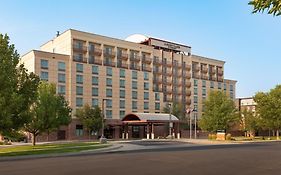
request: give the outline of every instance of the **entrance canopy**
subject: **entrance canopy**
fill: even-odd
[[[160,123],[173,122],[178,122],[179,120],[176,116],[168,114],[158,113],[130,113],[132,114],[128,114],[121,120],[125,123],[152,123],[156,122]]]

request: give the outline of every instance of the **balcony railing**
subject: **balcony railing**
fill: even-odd
[[[172,71],[171,71],[162,72],[166,75],[171,76],[172,75]]]
[[[194,72],[198,72],[200,70],[199,66],[193,66],[192,69]]]
[[[191,96],[191,91],[189,90],[186,91],[186,96]]]
[[[212,81],[216,81],[216,76],[210,76],[210,80]]]
[[[153,72],[155,74],[162,74],[162,70],[158,70],[154,69]]]
[[[173,100],[171,96],[167,96],[166,98],[166,102],[172,102]]]
[[[213,68],[211,68],[209,72],[210,74],[214,75],[216,72],[217,71]]]
[[[206,80],[208,80],[208,76],[206,75],[201,75],[201,79]]]
[[[130,69],[136,70],[140,70],[140,66],[139,65],[131,64],[130,67]]]
[[[172,92],[173,92],[171,88],[166,88],[168,89],[164,89],[163,92],[164,93],[168,94],[172,94]]]
[[[203,73],[207,73],[208,71],[209,70],[205,67],[202,67],[201,72]]]
[[[153,83],[160,84],[162,84],[162,78],[154,78],[153,81]]]
[[[163,61],[163,65],[169,67],[173,66],[172,65],[172,62],[168,61],[164,62],[166,61]]]
[[[191,82],[187,82],[186,80],[185,84],[187,87],[191,87]]]
[[[182,65],[178,63],[173,63],[173,67],[175,67],[179,69],[183,68],[182,67]]]
[[[192,77],[198,79],[200,78],[199,74],[193,74]]]
[[[191,76],[189,73],[182,76],[185,78],[190,79],[191,77]]]
[[[152,62],[152,58],[145,56],[142,57],[142,62],[150,64]]]
[[[117,65],[118,68],[123,68],[128,69],[128,64],[126,63],[121,62],[117,63]]]
[[[89,53],[90,55],[101,56],[102,54],[102,50],[97,48],[91,49],[93,48],[89,48]]]
[[[186,98],[186,103],[187,105],[191,105],[191,99],[190,98]]]
[[[105,60],[104,59],[103,64],[104,66],[108,66],[115,67],[116,63],[115,65],[115,62],[111,61],[112,62]]]
[[[217,81],[222,82],[223,82],[223,77],[218,77]]]
[[[154,58],[153,60],[153,64],[158,65],[162,65],[162,61],[159,59]]]
[[[84,57],[73,56],[73,61],[85,63],[87,63],[87,59],[88,58]]]
[[[73,51],[76,52],[87,52],[87,47],[85,46],[80,46],[76,44],[73,44]]]
[[[128,59],[128,54],[126,53],[122,53],[124,52],[117,54],[117,58],[119,59],[126,60]]]
[[[152,70],[152,68],[150,67],[142,67],[142,71],[146,71],[151,72]]]
[[[95,64],[102,65],[102,61],[103,60],[99,59],[94,58],[96,59],[89,58],[89,64]]]
[[[217,74],[218,72],[218,75],[222,76],[223,74],[223,70],[219,69],[218,68]]]
[[[110,52],[105,50],[103,51],[104,57],[109,57],[114,58],[116,54],[116,52],[112,51]]]
[[[166,85],[172,85],[172,80],[166,79],[168,80],[163,80],[163,83]]]
[[[185,65],[184,68],[185,69],[189,71],[190,69],[191,71],[191,66],[189,65]]]
[[[139,62],[140,60],[140,56],[136,55],[130,55],[130,61],[132,61]]]

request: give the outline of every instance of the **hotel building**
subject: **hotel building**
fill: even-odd
[[[41,79],[49,82],[56,83],[58,93],[64,95],[75,113],[76,109],[81,107],[86,103],[93,106],[97,105],[101,107],[103,102],[108,133],[115,138],[121,138],[122,128],[120,125],[121,120],[126,114],[135,113],[161,113],[164,106],[168,103],[181,103],[186,108],[193,108],[197,110],[193,113],[199,119],[204,108],[203,103],[211,89],[221,89],[233,99],[235,99],[235,87],[236,81],[232,80],[224,79],[224,61],[199,56],[191,54],[191,47],[173,42],[137,34],[130,36],[124,40],[117,39],[80,31],[69,29],[41,46],[39,50],[33,50],[22,56],[21,60],[29,71],[34,72],[39,75]],[[73,121],[70,125],[59,130],[56,139],[78,139],[87,138],[87,132],[83,132],[83,127],[74,117]]]

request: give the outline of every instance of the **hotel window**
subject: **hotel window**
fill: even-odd
[[[222,85],[219,81],[218,85],[218,89],[221,89],[222,87]]]
[[[98,76],[99,72],[99,67],[97,66],[92,66],[92,74],[97,74]]]
[[[144,72],[144,80],[149,80],[149,73],[148,72]]]
[[[41,59],[41,69],[48,69],[48,60],[45,60]]]
[[[121,109],[125,109],[125,100],[120,100],[119,104],[120,108]]]
[[[58,85],[58,94],[65,95],[65,85]]]
[[[58,82],[63,83],[65,83],[65,78],[66,80],[65,74],[61,73],[58,73]]]
[[[66,68],[65,63],[66,62],[58,62],[58,71],[65,71]]]
[[[137,99],[137,91],[132,91],[132,99]]]
[[[198,105],[194,104],[194,111],[198,111]]]
[[[125,80],[121,79],[120,80],[120,88],[125,88]]]
[[[98,88],[94,87],[92,89],[92,96],[98,96]]]
[[[76,83],[79,84],[83,84],[83,75],[76,75]]]
[[[40,79],[46,81],[48,81],[48,72],[44,72],[42,71],[40,75]]]
[[[112,68],[108,67],[106,69],[106,75],[108,76],[112,76]]]
[[[214,88],[214,82],[212,80],[210,83],[210,88]]]
[[[227,86],[225,82],[224,84],[224,88],[225,92],[227,90]]]
[[[120,114],[120,119],[124,118],[125,114],[125,111],[121,110],[120,109],[119,116]]]
[[[137,101],[132,101],[132,109],[137,109]]]
[[[83,95],[83,87],[81,86],[76,86],[76,95]]]
[[[194,96],[194,103],[196,103],[197,105],[198,101],[198,96]]]
[[[104,117],[108,118],[112,118],[112,110],[106,110],[106,116]]]
[[[125,90],[120,90],[120,98],[125,98]]]
[[[198,95],[198,88],[196,86],[194,89],[194,95]]]
[[[110,78],[106,78],[106,86],[111,87],[112,87],[112,79]]]
[[[121,78],[125,78],[125,70],[124,69],[120,69],[119,71],[119,75]]]
[[[105,52],[106,54],[110,54],[111,56],[113,48],[111,47],[105,47]]]
[[[112,108],[112,100],[111,99],[107,99],[106,102],[106,108]]]
[[[106,97],[112,97],[112,89],[106,89]]]
[[[159,93],[155,93],[155,100],[158,101],[160,100],[160,94]]]
[[[160,110],[160,104],[161,103],[157,102],[155,104],[155,110]]]
[[[76,63],[76,72],[83,72],[83,64]]]
[[[132,71],[132,79],[137,79],[137,75],[138,77],[137,72],[137,71]]]
[[[132,89],[137,89],[137,81],[132,81]]]
[[[77,97],[76,100],[76,107],[82,107],[83,105],[83,98]]]
[[[202,82],[202,87],[206,87],[206,81],[204,79]]]
[[[194,80],[194,86],[198,86],[198,80]]]
[[[92,85],[98,85],[99,84],[99,80],[98,77],[94,77],[93,75],[92,80]]]
[[[83,125],[76,125],[76,131],[75,129],[76,136],[83,136]]]
[[[144,82],[144,90],[149,90],[149,82]]]
[[[144,102],[144,110],[148,110],[149,108],[149,102]]]
[[[149,100],[149,92],[144,92],[144,100]]]
[[[202,96],[206,96],[206,89],[204,89],[206,88],[202,89]]]
[[[232,84],[228,85],[230,86],[230,91],[233,91],[233,85]]]
[[[230,98],[233,99],[234,99],[234,94],[231,90],[230,94]]]
[[[94,107],[99,106],[99,102],[97,98],[93,98],[92,101],[92,107]]]

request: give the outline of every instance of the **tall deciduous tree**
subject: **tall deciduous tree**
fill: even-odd
[[[19,55],[15,49],[14,45],[9,43],[9,36],[0,34],[0,134],[9,135],[13,132],[15,132],[22,127],[27,120],[25,113],[29,108],[30,104],[32,104],[36,98],[36,93],[39,82],[39,77],[33,73],[28,73],[23,64],[19,64]]]
[[[227,130],[234,124],[239,121],[239,115],[238,115],[236,110],[234,101],[232,100],[221,91],[211,91],[208,97],[204,103],[205,105],[205,109],[200,120],[199,121],[199,126],[204,130],[206,130],[210,132],[214,132],[218,130]]]
[[[257,107],[256,107],[258,115],[260,116],[262,120],[264,125],[269,129],[276,130],[277,139],[279,139],[279,132],[281,128],[281,85],[277,85],[275,88],[270,90],[270,92],[265,93],[261,92],[257,93],[254,98],[255,102],[257,103]]]
[[[77,110],[75,115],[82,123],[88,131],[89,140],[92,131],[97,132],[102,128],[102,120],[101,109],[97,106],[96,106],[93,108],[92,108],[87,104],[86,103],[83,107]]]
[[[244,125],[245,129],[245,131],[247,131],[250,135],[254,137],[255,136],[255,132],[262,127],[262,121],[261,121],[259,116],[255,115],[256,114],[252,111],[249,111],[245,109],[246,110],[243,110],[241,114],[242,116],[242,121]]]
[[[185,118],[185,114],[183,110],[184,110],[182,104],[178,103],[172,103],[172,105],[171,114],[172,114],[177,117],[181,120],[184,120]],[[168,113],[169,115],[170,111],[170,107],[169,104],[165,104],[167,105],[163,108],[163,112],[166,113]]]
[[[253,6],[253,13],[262,12],[264,12],[266,10],[268,14],[273,14],[271,15],[277,16],[281,15],[281,0],[251,0],[248,4]]]
[[[29,118],[29,122],[25,123],[25,130],[31,133],[33,137],[32,142],[35,146],[36,138],[39,134],[45,132],[49,132],[59,128],[59,126],[69,124],[71,120],[71,109],[68,104],[63,97],[56,94],[56,88],[54,84],[48,84],[47,82],[43,82],[39,85],[37,98],[35,103],[31,105],[30,110],[27,114]]]

